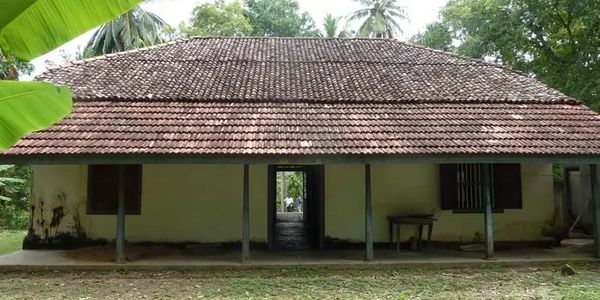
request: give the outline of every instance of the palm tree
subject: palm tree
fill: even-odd
[[[28,62],[15,57],[11,54],[1,48],[0,49],[0,80],[19,80],[19,73],[30,75],[33,70],[33,65]]]
[[[361,4],[364,7],[353,13],[348,17],[348,21],[364,20],[358,31],[358,35],[364,37],[387,38],[394,38],[397,33],[402,33],[401,27],[397,22],[397,20],[401,20],[408,19],[403,8],[397,4],[397,0],[354,0]]]
[[[145,47],[160,43],[165,42],[166,38],[166,33],[170,30],[170,26],[158,16],[137,6],[137,7],[120,16],[112,21],[101,26],[93,35],[86,47],[85,52],[85,56],[94,56]]]
[[[338,33],[340,17],[334,17],[332,14],[328,13],[325,18],[323,23],[324,33],[321,33],[320,36],[329,38],[340,37],[340,38],[347,37],[351,35],[352,34],[345,29],[343,29]]]

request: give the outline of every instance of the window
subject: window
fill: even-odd
[[[441,164],[440,170],[441,206],[442,210],[452,210],[456,212],[481,212],[485,209],[482,170],[482,164]],[[492,209],[498,212],[507,209],[522,209],[521,183],[520,164],[493,164],[490,171]]]
[[[116,214],[117,210],[118,196],[119,165],[90,165],[88,169],[88,205],[87,210],[88,214]],[[141,214],[141,189],[142,169],[142,165],[125,165],[125,202],[126,214]]]

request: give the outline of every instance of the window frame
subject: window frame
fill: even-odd
[[[494,200],[494,169],[492,164],[489,170],[490,170],[490,182],[492,190],[491,192],[492,210],[493,213],[504,213],[504,208],[496,208],[496,203]],[[479,208],[456,208],[452,209],[452,212],[458,214],[479,214],[485,212],[485,207]],[[479,172],[482,172],[481,165],[483,164],[473,163],[461,163],[455,165],[462,165],[466,166],[471,165],[479,165]],[[484,200],[485,200],[485,191],[481,190],[482,194],[480,196],[482,197],[481,201],[482,206],[485,206]],[[484,185],[483,180],[483,175],[479,174],[481,182],[477,183],[482,185],[482,190]],[[459,206],[459,203],[457,201],[456,206]],[[457,186],[462,183],[457,182]],[[467,185],[467,183],[463,183],[463,185]],[[461,199],[456,199],[459,201]],[[460,198],[460,192],[459,195]],[[469,184],[473,183],[468,183]]]
[[[459,204],[458,192],[456,192],[455,199],[449,199],[454,200],[451,208],[444,204],[444,197],[447,196],[445,189],[442,185],[449,183],[442,178],[442,165],[454,165],[456,168],[456,178],[458,178],[458,165],[462,164],[440,164],[438,169],[440,174],[439,188],[440,194],[440,210],[449,211],[456,214],[479,214],[485,212],[485,207],[479,208],[458,208]],[[520,207],[511,207],[506,203],[500,202],[501,207],[492,207],[492,213],[504,213],[506,209],[522,209],[523,196],[522,183],[522,172],[520,164],[509,164],[517,166],[519,183],[517,188],[520,192],[519,201]],[[496,191],[496,186],[502,182],[494,179],[495,169],[508,164],[490,164],[491,177],[490,180],[494,186],[491,195],[493,199],[498,195],[495,194],[501,190]],[[453,185],[454,189],[458,187],[459,182],[457,180]],[[495,206],[498,202],[494,201],[493,205]],[[466,165],[471,163],[464,163],[461,165]]]
[[[104,166],[117,167],[117,171],[119,166],[119,165],[108,164],[106,165],[88,165],[87,168],[88,169],[87,188],[86,215],[117,215],[117,206],[115,206],[114,212],[110,210],[93,210],[92,202],[94,197],[93,194],[94,193],[93,182],[95,179],[93,168],[97,166]],[[143,174],[143,165],[139,164],[129,164],[123,166],[136,167],[136,175],[138,179],[135,189],[136,189],[135,194],[136,196],[134,200],[134,209],[127,210],[127,198],[125,199],[126,203],[126,208],[125,215],[142,215],[142,196]],[[115,201],[119,201],[116,198]],[[127,182],[127,179],[124,180]]]

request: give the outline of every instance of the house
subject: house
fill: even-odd
[[[485,241],[487,256],[492,256],[494,242],[542,242],[551,239],[542,233],[555,221],[557,205],[553,194],[553,164],[591,164],[597,257],[599,253],[600,202],[596,164],[600,162],[600,115],[526,74],[501,66],[387,39],[253,38],[190,38],[143,49],[113,54],[51,68],[37,79],[71,87],[75,102],[72,114],[49,129],[29,135],[0,156],[0,162],[33,164],[32,221],[26,247],[60,247],[84,241],[116,240],[117,252],[121,260],[125,242],[179,243],[216,243],[242,245],[243,258],[248,259],[251,245],[272,249],[277,238],[276,173],[295,169],[305,176],[306,204],[303,217],[311,247],[319,249],[355,244],[365,248],[366,259],[374,258],[373,244],[388,243],[392,233],[386,217],[397,215],[434,215],[433,241],[460,242]],[[403,229],[399,240],[406,241],[416,233]]]

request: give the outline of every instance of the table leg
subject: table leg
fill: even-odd
[[[423,225],[418,225],[418,233],[417,246],[417,250],[421,250],[421,243],[423,232]]]
[[[396,224],[396,250],[399,255],[400,249],[400,230],[401,226],[400,224]]]
[[[426,250],[429,250],[430,244],[432,233],[432,231],[433,223],[429,223],[431,224],[428,224],[428,230],[427,241]]]

